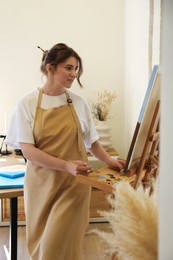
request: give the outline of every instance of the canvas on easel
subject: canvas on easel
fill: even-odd
[[[145,142],[151,123],[154,111],[155,108],[158,100],[160,100],[160,76],[159,67],[155,65],[152,72],[147,89],[145,96],[139,116],[134,133],[132,140],[127,157],[126,164],[124,168],[124,172],[128,175],[130,170],[134,168],[134,169],[138,166],[142,153],[144,149]]]
[[[158,100],[155,107],[153,114],[152,120],[150,125],[148,133],[147,133],[144,145],[144,148],[141,155],[138,165],[136,169],[135,180],[132,186],[136,189],[140,183],[141,184],[142,184],[144,189],[149,188],[149,194],[151,195],[154,190],[155,182],[157,178],[159,170],[159,154],[160,134],[160,100]]]

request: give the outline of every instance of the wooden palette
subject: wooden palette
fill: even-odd
[[[107,167],[103,167],[97,171],[94,171],[87,176],[81,175],[80,174],[77,176],[77,180],[81,183],[94,187],[99,189],[104,190],[111,193],[115,190],[115,184],[118,182],[123,180],[128,182],[130,183],[134,181],[135,179],[135,175],[129,177],[127,176],[122,175],[119,171],[116,171]]]

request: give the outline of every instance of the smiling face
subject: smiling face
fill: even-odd
[[[54,69],[49,63],[47,69],[48,75],[47,73],[47,78],[52,81],[52,83],[58,87],[63,88],[70,88],[73,82],[77,75],[78,71],[78,61],[75,57],[71,56],[63,62],[57,65],[58,66]]]
[[[57,81],[57,84],[59,81],[59,84],[67,88],[70,88],[73,82],[77,75],[78,71],[78,60],[74,57],[69,57],[66,61],[58,65],[55,72]]]

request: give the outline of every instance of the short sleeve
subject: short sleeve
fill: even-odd
[[[95,127],[90,109],[86,100],[86,99],[80,96],[75,96],[74,99],[74,106],[80,122],[82,130],[84,144],[87,149],[91,148],[93,142],[94,143],[97,139],[98,141],[99,137]]]
[[[88,107],[88,105],[85,109],[86,109],[85,113],[86,111],[87,125],[86,130],[84,136],[84,142],[85,146],[87,149],[91,148],[93,142],[94,143],[97,139],[98,141],[99,137],[94,124],[91,113]]]
[[[34,123],[33,113],[36,113],[34,112],[32,110],[35,109],[33,110],[37,109],[32,106],[32,109],[30,110],[28,106],[26,101],[19,101],[16,107],[10,123],[9,129],[8,129],[6,137],[5,142],[8,146],[18,149],[20,149],[20,142],[29,143],[34,144],[33,129],[33,121]]]

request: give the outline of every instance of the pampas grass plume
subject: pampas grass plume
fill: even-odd
[[[113,253],[114,252],[118,253],[118,259],[123,260],[157,260],[158,228],[158,212],[157,197],[154,193],[151,197],[140,187],[136,190],[127,182],[122,181],[115,185],[115,190],[113,198],[109,197],[108,199],[112,207],[112,210],[107,212],[101,212],[102,216],[104,216],[109,222],[112,230],[110,233],[102,232],[98,230],[93,230],[92,232],[96,233],[105,240],[108,245],[108,251]]]

